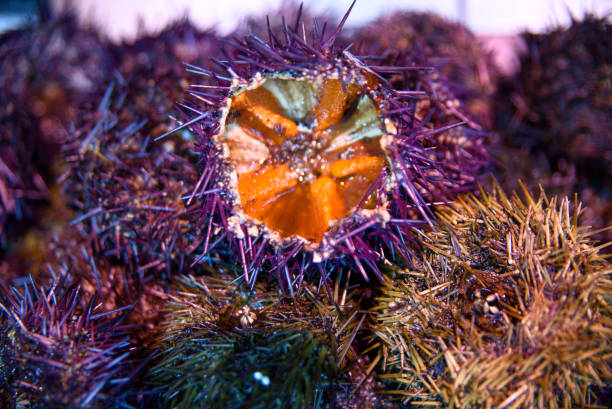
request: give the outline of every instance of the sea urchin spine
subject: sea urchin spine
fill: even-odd
[[[457,191],[472,189],[484,162],[480,134],[462,131],[466,124],[459,118],[441,110],[426,67],[369,66],[346,49],[335,49],[333,44],[349,13],[329,37],[315,24],[312,41],[308,41],[300,28],[299,12],[295,27],[275,34],[270,29],[268,43],[252,35],[233,42],[234,54],[222,60],[212,59],[225,73],[190,66],[191,71],[204,75],[208,80],[193,87],[190,94],[198,103],[184,106],[193,117],[180,127],[190,126],[199,137],[203,171],[191,197],[201,197],[206,236],[202,259],[217,245],[228,244],[243,268],[244,279],[252,283],[264,264],[292,290],[308,270],[319,270],[325,278],[325,261],[342,257],[367,279],[369,270],[382,279],[376,262],[397,256],[407,259],[412,255],[406,242],[414,237],[408,228],[432,221],[431,204],[437,201],[446,202]],[[389,78],[408,74],[417,78],[413,81],[404,81],[404,89],[393,89]]]
[[[32,408],[99,408],[114,407],[122,389],[130,379],[128,361],[130,345],[129,338],[119,324],[123,318],[118,311],[98,312],[94,295],[88,300],[83,298],[78,286],[71,285],[63,278],[46,287],[37,285],[31,277],[22,280],[22,284],[9,288],[0,287],[0,396],[5,403],[19,406],[17,402],[29,402]]]
[[[491,407],[504,408],[544,408],[591,407],[596,399],[592,387],[611,384],[612,374],[609,357],[612,352],[612,297],[611,266],[589,239],[589,232],[576,224],[580,210],[571,211],[568,200],[548,199],[543,193],[537,201],[527,194],[525,202],[517,196],[508,198],[497,185],[491,193],[483,193],[481,198],[462,197],[451,207],[439,208],[439,230],[428,233],[422,258],[415,260],[414,268],[404,270],[391,277],[378,300],[375,342],[383,359],[382,378],[388,380],[393,394],[401,396],[415,407],[429,407],[434,404],[457,408]]]

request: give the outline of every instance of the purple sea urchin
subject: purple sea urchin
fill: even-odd
[[[381,17],[364,27],[349,30],[343,41],[354,43],[359,51],[370,54],[395,55],[400,65],[406,56],[410,60],[415,52],[422,52],[432,65],[438,68],[455,96],[463,102],[465,111],[480,124],[490,129],[493,117],[492,109],[497,73],[490,55],[484,50],[477,37],[465,26],[432,13],[398,11]]]
[[[336,49],[333,44],[348,15],[330,36],[315,24],[310,42],[302,33],[298,16],[294,29],[285,26],[279,34],[270,30],[268,42],[251,35],[231,43],[234,53],[214,62],[226,72],[220,73],[195,67],[189,69],[210,78],[209,82],[195,85],[190,94],[205,107],[187,106],[187,112],[195,116],[180,127],[190,126],[200,137],[203,171],[191,197],[201,197],[204,228],[206,235],[202,258],[222,241],[228,242],[243,269],[244,278],[251,283],[265,264],[291,288],[315,262],[324,274],[323,260],[344,256],[367,278],[366,268],[380,276],[376,262],[399,253],[407,260],[411,255],[405,242],[412,237],[408,227],[431,220],[430,205],[437,201],[445,202],[457,192],[472,190],[483,163],[482,135],[470,131],[461,118],[458,101],[446,98],[446,88],[433,79],[428,65],[393,66],[369,65],[365,61],[376,57],[357,58],[347,49]],[[401,89],[395,89],[391,83],[401,79]]]
[[[88,236],[96,253],[122,262],[128,271],[142,277],[146,271],[165,275],[173,265],[184,265],[184,259],[195,247],[191,235],[181,234],[183,225],[194,226],[197,221],[197,215],[189,219],[190,213],[181,198],[188,193],[189,185],[195,183],[197,175],[194,165],[190,161],[191,141],[178,135],[162,144],[149,144],[151,134],[161,124],[151,124],[145,119],[141,119],[135,106],[142,103],[138,97],[126,96],[127,84],[120,80],[115,84],[111,84],[98,110],[84,119],[85,125],[76,132],[69,144],[64,146],[66,172],[62,176],[64,193],[69,205],[75,207],[78,215],[72,222]],[[164,104],[165,98],[159,98]]]
[[[515,196],[509,199],[497,185],[491,193],[483,193],[480,198],[462,197],[451,207],[439,207],[439,231],[427,233],[423,254],[412,268],[396,272],[378,299],[375,338],[383,364],[381,378],[390,382],[390,390],[416,407],[429,407],[434,404],[457,408],[493,407],[504,408],[551,408],[589,406],[597,401],[592,388],[611,384],[612,374],[609,357],[612,352],[612,296],[611,265],[592,244],[588,231],[576,224],[580,209],[572,213],[568,200],[547,199],[544,194],[536,201],[527,194],[524,201]]]
[[[10,288],[0,287],[0,397],[3,407],[22,407],[27,401],[27,407],[44,409],[51,408],[114,408],[120,392],[129,380],[129,339],[120,325],[121,317],[111,311],[100,311],[95,296],[85,299],[77,286],[71,285],[65,280],[54,281],[50,286],[39,286],[30,278],[22,279],[22,283]]]
[[[570,27],[556,27],[545,33],[524,33],[520,36],[526,45],[526,53],[520,57],[520,69],[516,76],[502,82],[496,100],[497,126],[502,137],[499,155],[501,164],[499,172],[500,178],[506,189],[516,189],[517,174],[535,192],[540,184],[551,194],[572,196],[576,191],[585,207],[581,222],[593,226],[594,230],[604,229],[612,225],[612,53],[612,27],[610,16],[602,17],[587,14],[581,19],[572,18]],[[612,240],[612,229],[599,231],[595,237],[603,243]]]
[[[178,22],[152,37],[147,37],[130,44],[115,45],[99,41],[94,34],[78,29],[73,19],[63,18],[33,32],[31,38],[20,32],[0,40],[0,68],[0,96],[5,95],[10,103],[0,110],[0,156],[9,168],[0,173],[0,179],[8,175],[5,204],[18,203],[11,197],[26,193],[31,200],[35,194],[16,180],[31,177],[31,166],[49,168],[61,176],[50,177],[48,169],[38,181],[41,189],[51,186],[47,207],[36,213],[35,227],[29,229],[22,240],[11,242],[8,272],[29,272],[37,277],[37,271],[46,270],[47,248],[55,245],[53,237],[56,232],[60,241],[69,240],[75,248],[62,244],[72,258],[84,245],[92,259],[99,263],[103,258],[121,262],[127,274],[142,280],[146,273],[168,274],[174,265],[180,270],[198,242],[185,232],[197,222],[197,214],[189,221],[182,198],[197,180],[196,157],[191,150],[194,137],[187,132],[157,144],[150,141],[175,125],[167,115],[187,85],[182,61],[198,63],[219,46],[216,36],[196,29],[187,22]],[[59,96],[48,100],[39,95],[38,88],[52,87]],[[29,112],[32,106],[39,106],[40,117]],[[39,132],[39,122],[50,124],[45,132]],[[68,219],[78,233],[69,232]],[[47,147],[47,140],[53,141],[53,149]],[[24,212],[25,207],[17,206],[15,211]]]
[[[55,21],[43,24],[35,30],[25,29],[0,35],[0,148],[0,245],[3,250],[12,246],[30,225],[38,225],[52,195],[57,169],[57,158],[61,145],[68,136],[70,127],[91,104],[105,88],[104,80],[111,74],[112,57],[107,45],[95,32],[79,28],[74,19],[68,16],[63,16]]]
[[[217,45],[216,38],[210,34],[197,31],[186,22],[170,27],[156,37],[142,39],[132,44],[113,48],[119,69],[98,102],[97,110],[92,109],[82,116],[79,126],[63,146],[65,172],[61,177],[64,197],[77,214],[73,223],[89,237],[96,253],[123,262],[129,272],[142,278],[148,272],[168,275],[173,266],[182,271],[185,259],[198,246],[198,240],[193,237],[198,215],[190,217],[190,209],[185,209],[183,197],[197,180],[196,157],[192,151],[194,137],[187,132],[159,143],[152,143],[151,139],[167,131],[174,123],[166,116],[186,84],[181,58],[195,63],[204,59],[200,53],[206,54]]]

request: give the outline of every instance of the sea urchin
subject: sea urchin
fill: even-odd
[[[224,73],[190,66],[190,70],[206,77],[202,84],[194,85],[190,93],[198,103],[184,106],[192,118],[178,128],[190,126],[199,137],[203,171],[191,199],[201,197],[205,237],[202,259],[218,244],[227,243],[242,265],[245,279],[251,282],[265,264],[291,289],[314,264],[325,275],[325,261],[334,258],[346,259],[367,279],[366,268],[381,277],[375,262],[399,255],[404,259],[411,256],[406,241],[412,237],[408,228],[431,219],[430,205],[437,201],[445,202],[458,191],[472,190],[483,164],[482,135],[470,130],[457,114],[458,101],[438,98],[436,82],[429,66],[415,65],[398,67],[366,64],[369,57],[360,57],[332,46],[348,15],[329,37],[315,22],[310,42],[298,14],[295,26],[292,30],[284,24],[281,32],[276,34],[270,29],[267,43],[253,35],[230,42],[235,51],[222,60],[212,60]],[[400,90],[392,87],[398,76],[402,78]]]
[[[516,194],[508,198],[497,184],[490,193],[483,192],[480,199],[470,196],[460,197],[452,207],[445,206],[438,209],[440,223],[438,231],[428,233],[422,258],[414,262],[415,267],[404,270],[389,279],[376,308],[375,344],[383,358],[383,379],[390,381],[391,393],[401,396],[413,407],[445,406],[451,408],[545,408],[596,407],[594,389],[610,384],[612,377],[610,362],[612,325],[610,264],[592,244],[589,230],[577,225],[580,206],[571,207],[568,199],[548,199],[543,193],[536,201],[525,191],[525,201]]]
[[[324,238],[330,240],[329,232],[339,229],[339,222],[347,220],[350,214],[355,218],[365,213],[370,217],[377,217],[383,222],[388,216],[384,195],[378,198],[373,190],[374,182],[386,175],[383,171],[385,162],[384,139],[385,134],[373,100],[366,92],[375,89],[360,72],[346,73],[324,73],[314,78],[308,76],[278,75],[262,79],[259,85],[234,93],[222,124],[222,132],[216,135],[215,141],[224,148],[224,156],[230,165],[229,189],[238,193],[236,200],[244,214],[241,220],[252,219],[265,227],[275,242],[292,236],[303,241],[307,249],[319,249]],[[342,81],[356,76],[347,84]]]

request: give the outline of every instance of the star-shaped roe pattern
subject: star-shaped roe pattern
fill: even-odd
[[[338,221],[353,214],[359,209],[372,210],[384,205],[372,187],[385,167],[385,153],[381,143],[384,128],[373,100],[367,94],[368,81],[343,83],[339,77],[315,78],[267,78],[256,86],[236,93],[232,98],[221,143],[226,146],[230,161],[237,174],[236,190],[243,212],[283,238],[298,236],[316,245],[320,243],[326,232],[332,230]]]

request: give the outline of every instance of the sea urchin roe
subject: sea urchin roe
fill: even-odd
[[[372,193],[372,185],[384,169],[385,155],[380,143],[384,128],[375,105],[364,89],[370,84],[366,81],[343,84],[339,78],[311,80],[306,78],[296,79],[267,78],[256,87],[238,92],[233,96],[220,142],[225,146],[228,158],[238,177],[237,193],[244,213],[283,237],[299,236],[314,243],[319,243],[327,231],[339,220],[351,215],[358,208],[373,209],[377,206],[376,193]]]
[[[251,133],[256,137],[260,137],[271,140],[277,144],[281,144],[286,137],[293,137],[298,133],[297,126],[292,120],[287,118],[282,114],[280,105],[272,93],[264,88],[260,87],[249,91],[241,93],[236,96],[233,101],[232,106],[236,109],[240,110],[241,114],[237,119],[242,128]]]

